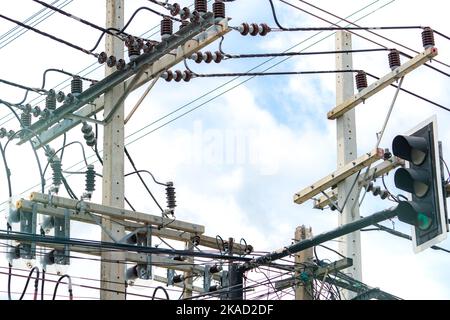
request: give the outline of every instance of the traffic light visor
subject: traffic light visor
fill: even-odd
[[[411,169],[399,168],[395,173],[394,179],[396,187],[405,191],[412,193],[420,198],[424,197],[428,192],[430,188],[430,184],[429,177],[426,171],[422,170],[415,169]]]
[[[393,151],[394,155],[411,162],[416,165],[421,165],[425,160],[429,151],[428,146],[426,139],[422,137],[408,136],[399,135],[394,138],[393,143]]]

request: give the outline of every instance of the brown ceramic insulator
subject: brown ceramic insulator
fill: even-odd
[[[125,46],[128,48],[134,44],[135,40],[135,38],[133,36],[129,35],[128,35],[125,40]]]
[[[207,11],[207,0],[195,0],[195,11],[197,11],[201,13],[206,13]]]
[[[105,52],[101,52],[98,56],[98,61],[101,65],[102,64],[106,62],[108,58],[106,53]]]
[[[223,59],[223,54],[221,52],[217,51],[216,50],[215,55],[214,62],[216,63],[220,63]]]
[[[128,51],[128,55],[130,59],[133,59],[140,55],[140,50],[136,45],[132,45],[129,49]]]
[[[125,68],[126,64],[124,60],[123,59],[119,59],[116,64],[117,70],[123,70]]]
[[[116,64],[116,57],[114,56],[110,56],[107,60],[107,66],[110,67],[114,67]]]
[[[193,23],[199,23],[201,19],[201,13],[197,11],[193,11],[191,15],[190,21]]]
[[[424,48],[427,49],[435,46],[434,33],[432,29],[428,27],[425,27],[422,33],[422,40]]]
[[[260,27],[259,34],[262,36],[266,36],[271,30],[271,29],[266,23],[262,23],[261,25],[260,23]]]
[[[206,51],[204,55],[205,55],[204,61],[207,63],[211,63],[213,60],[213,56],[212,52],[208,51]]]
[[[360,91],[367,87],[368,85],[367,78],[367,74],[363,71],[361,71],[356,74],[355,78],[357,90]]]
[[[174,79],[176,82],[180,82],[183,78],[183,74],[182,71],[178,70],[176,70],[174,74]]]
[[[196,63],[200,63],[204,60],[204,56],[202,52],[201,53],[200,51],[196,53],[196,59],[194,60]]]
[[[393,70],[397,68],[400,67],[401,64],[399,51],[395,49],[392,49],[388,55],[389,65],[392,71]]]
[[[161,19],[161,35],[162,37],[169,36],[173,34],[173,21],[169,18],[168,17],[164,17],[162,21]]]
[[[242,29],[240,33],[245,36],[249,33],[250,28],[248,23],[242,23],[241,28]]]
[[[166,72],[167,76],[165,80],[168,82],[172,81],[174,77],[174,75],[172,71],[171,70],[167,70]]]
[[[180,13],[181,9],[180,5],[177,3],[175,3],[171,6],[170,13],[172,16],[176,16]]]
[[[188,70],[185,70],[183,73],[183,79],[185,82],[189,82],[192,78],[192,72]]]
[[[144,40],[140,38],[139,37],[136,41],[136,45],[138,49],[139,47],[139,50],[143,49],[144,44]]]
[[[181,23],[179,30],[180,28],[180,30],[184,28],[190,24],[189,20],[183,20]]]
[[[213,4],[213,9],[214,17],[217,18],[225,18],[226,14],[225,9],[225,3],[220,0],[216,0]]]
[[[181,10],[180,14],[180,18],[183,20],[189,19],[190,15],[190,9],[186,7],[185,7]]]
[[[251,36],[255,36],[258,35],[259,31],[259,27],[258,24],[254,23],[251,24],[253,30],[251,30],[250,34]]]
[[[143,48],[145,53],[148,53],[153,51],[155,47],[158,43],[157,41],[147,41]]]

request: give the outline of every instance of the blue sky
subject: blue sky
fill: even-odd
[[[299,206],[291,201],[295,192],[327,175],[336,168],[336,131],[334,122],[326,119],[326,112],[334,107],[335,78],[332,74],[316,76],[268,77],[253,79],[210,102],[197,110],[129,145],[129,149],[138,167],[153,171],[162,181],[175,180],[178,199],[177,218],[205,225],[207,235],[227,237],[244,238],[260,251],[269,251],[290,244],[296,226],[303,224],[310,225],[315,235],[337,226],[336,212],[313,210],[311,201]],[[363,282],[406,299],[446,299],[450,298],[449,259],[448,254],[431,250],[415,255],[410,242],[379,232],[362,234]],[[40,85],[42,72],[50,66],[76,73],[96,60],[29,32],[0,50],[2,78],[35,87]],[[387,5],[360,21],[364,26],[429,25],[445,34],[447,23],[441,1],[430,0],[424,8],[418,0],[340,1],[320,0],[314,4],[342,16],[348,16],[367,5],[373,4],[352,18],[357,19],[381,7]],[[128,136],[162,116],[228,81],[223,78],[207,78],[179,84],[159,81],[125,129]],[[301,42],[294,50],[334,50],[334,36],[330,31],[308,40],[314,32],[274,32],[265,37],[244,37],[232,31],[224,40],[224,51],[232,53],[281,52]],[[440,139],[444,141],[444,159],[449,159],[449,113],[401,93],[380,146],[389,148],[393,137],[408,130],[427,117],[437,113]],[[375,133],[380,130],[394,92],[387,89],[357,108],[358,155],[371,150],[376,142]],[[448,78],[426,68],[421,68],[405,78],[404,87],[445,105],[449,106]],[[39,182],[29,146],[10,146],[7,155],[11,162],[14,192],[18,194]],[[55,13],[38,27],[86,48],[91,48],[99,33]],[[236,26],[243,22],[264,22],[274,26],[268,1],[248,0],[226,4],[231,26]],[[277,66],[274,71],[335,70],[333,55],[308,57],[295,57]],[[247,71],[265,59],[237,59],[209,65],[189,64],[193,70],[206,73]],[[103,1],[73,0],[65,9],[92,22],[103,24],[104,17]],[[389,72],[386,53],[354,54],[354,69],[363,69],[380,76]],[[280,21],[284,26],[327,26],[323,22],[275,1]],[[157,213],[155,206],[148,201],[145,191],[134,178],[127,178],[126,195],[141,211]],[[2,14],[22,20],[39,10],[40,6],[28,0],[0,3]],[[422,51],[420,30],[380,31],[383,35]],[[140,34],[158,24],[158,18],[143,12],[130,26],[130,32]],[[97,263],[76,261],[70,267],[68,272],[98,276],[99,267]],[[367,195],[361,209],[361,215],[368,215],[392,204]],[[450,42],[437,36],[438,59],[449,64]],[[81,228],[75,224],[76,237],[99,238],[98,227]],[[0,85],[3,100],[20,101],[21,91]],[[81,160],[78,148],[67,148],[65,169]],[[194,107],[245,79],[241,78],[188,106]],[[126,3],[126,18],[138,7],[149,2],[133,0]],[[354,48],[373,48],[377,46],[354,36]],[[78,177],[68,177],[70,184],[81,194],[84,182]],[[126,105],[128,111],[143,92],[143,87],[131,95]],[[144,129],[126,141],[130,142],[161,125],[164,121]],[[52,74],[47,82],[50,88],[66,78]],[[68,141],[83,139],[78,128],[68,134]],[[319,256],[324,259],[337,260],[332,253],[319,249]],[[409,227],[394,219],[396,229],[409,233]],[[0,35],[14,26],[0,20]],[[7,199],[7,188],[0,184],[0,199]],[[104,68],[100,68],[89,77],[101,79]],[[164,202],[164,192],[153,187],[159,200]],[[394,188],[392,174],[386,178],[389,188]],[[370,35],[369,37],[390,47],[395,46]],[[17,127],[12,121],[1,126],[10,129]],[[0,286],[6,288],[6,276],[0,278]],[[295,0],[289,0],[292,4],[311,9]],[[99,188],[94,197],[95,202],[101,200]],[[208,49],[216,51],[219,43],[213,43]],[[447,72],[450,68],[432,63]],[[4,181],[4,172],[0,170],[0,181]],[[448,240],[440,244],[450,249]],[[336,242],[329,242],[329,246],[336,248]],[[8,113],[0,110],[0,118]],[[182,64],[173,69],[185,69]],[[54,145],[62,144],[59,138]],[[74,168],[82,170],[82,164]],[[179,1],[184,5],[190,1]]]

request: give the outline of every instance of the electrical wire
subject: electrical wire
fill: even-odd
[[[52,300],[55,300],[56,298],[57,290],[59,286],[59,285],[64,278],[67,278],[68,282],[67,281],[68,285],[69,299],[72,300],[73,300],[72,284],[71,277],[67,274],[66,274],[62,276],[57,280],[55,287]]]
[[[155,298],[156,293],[158,290],[162,290],[164,293],[166,297],[166,300],[170,300],[168,293],[164,287],[160,286],[158,286],[158,288],[157,286],[153,292],[152,296],[152,300],[156,299]]]
[[[126,147],[124,147],[124,152],[133,168],[138,176],[140,180],[151,197],[156,204],[163,213],[164,211],[164,210],[158,202],[151,191],[150,190],[141,175],[139,170],[137,169],[135,164],[131,156]]]
[[[354,22],[351,22],[344,18],[339,17],[339,16],[303,0],[299,0],[299,1],[327,14],[341,20],[346,22],[356,27],[361,27]],[[365,30],[374,35],[392,43],[396,45],[415,53],[415,54],[419,54],[419,52],[395,41],[370,30]],[[312,13],[298,7],[284,0],[278,0],[290,6],[315,17],[319,19],[328,23],[332,23],[331,22]],[[386,47],[373,40],[367,38],[359,34],[349,30],[349,32],[361,38],[378,45],[382,47]],[[428,67],[445,75],[450,76],[450,75],[434,67],[429,64],[424,64]],[[447,67],[450,67],[450,65],[447,64],[435,59],[436,62]],[[395,0],[388,2],[391,3],[395,1]]]
[[[280,29],[280,31],[325,31],[348,30],[394,30],[417,29],[422,29],[425,27],[419,26],[396,26],[362,27],[305,27],[296,27],[292,28],[283,27],[279,22],[277,18],[276,12],[272,0],[269,0],[272,12],[273,17],[276,24]],[[282,1],[281,2],[288,4],[286,2]]]
[[[82,52],[88,55],[92,55],[97,58],[98,54],[90,52],[90,51],[71,43],[67,41],[35,28],[25,24],[19,21],[0,14],[0,18],[16,24],[22,27],[32,31],[46,37],[77,50]]]
[[[25,294],[28,287],[29,282],[34,272],[36,271],[37,274],[35,280],[35,285],[34,300],[36,300],[38,287],[39,277],[39,268],[37,267],[33,267],[30,272],[27,278],[25,286],[19,300],[23,300],[23,298]]]
[[[53,72],[60,73],[66,75],[67,75],[73,78],[73,77],[78,76],[81,80],[88,81],[92,83],[95,83],[99,81],[97,80],[96,80],[81,76],[74,74],[70,72],[64,71],[63,69],[49,68],[44,71],[42,81],[41,89],[44,89],[45,87],[46,81],[46,77],[48,72]]]

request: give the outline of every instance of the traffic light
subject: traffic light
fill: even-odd
[[[436,117],[432,117],[415,128],[405,135],[399,135],[394,138],[392,147],[394,155],[405,160],[407,167],[396,170],[394,179],[396,187],[410,193],[409,201],[400,201],[397,208],[399,220],[413,226],[413,246],[416,253],[421,251],[447,238],[447,215],[444,197],[444,190],[443,175],[441,174],[440,153],[437,137],[437,126]]]

